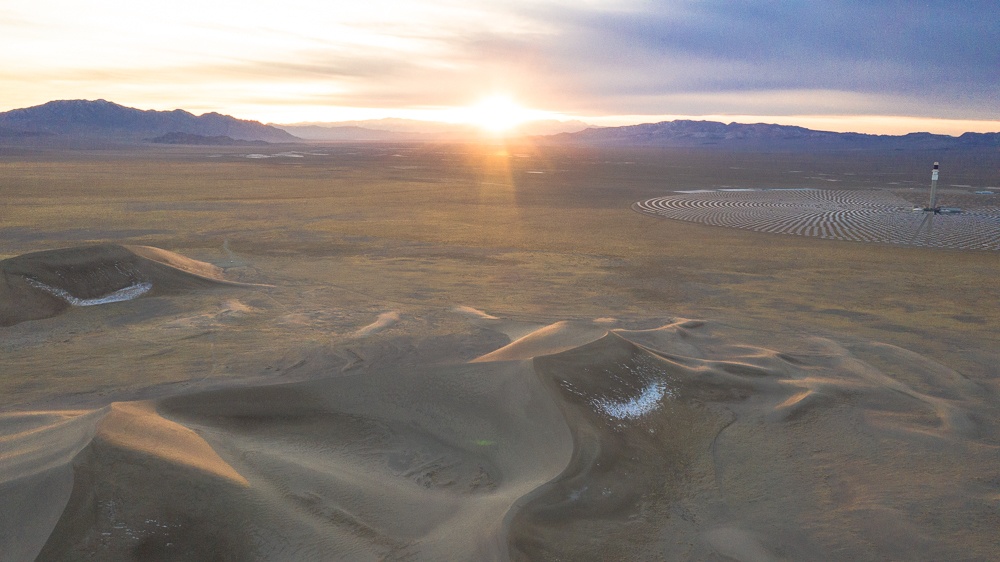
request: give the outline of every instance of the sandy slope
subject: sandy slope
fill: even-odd
[[[988,559],[995,556],[996,482],[983,482],[998,454],[995,413],[980,387],[914,353],[873,343],[861,353],[894,368],[888,373],[831,340],[809,340],[794,354],[741,345],[719,336],[711,324],[679,320],[655,330],[601,332],[584,322],[551,324],[471,363],[380,370],[290,384],[233,388],[112,405],[92,412],[39,412],[9,415],[2,420],[5,523],[4,552],[26,554],[42,549],[40,559],[265,559],[269,560],[372,559],[707,559],[766,560]],[[568,339],[591,340],[565,350]],[[521,358],[529,343],[533,358]]]
[[[575,458],[557,480],[542,488],[514,520],[510,541],[516,553],[530,559],[596,557],[691,559],[718,555],[739,560],[865,559],[990,559],[998,547],[974,528],[997,521],[995,487],[983,486],[976,475],[990,472],[990,458],[997,454],[995,411],[985,389],[916,354],[887,345],[870,344],[860,350],[874,362],[892,366],[892,371],[882,370],[831,340],[813,339],[795,355],[735,344],[713,335],[712,326],[685,322],[646,332],[617,331],[591,344],[534,360],[536,371],[549,385],[574,433]],[[663,396],[651,410],[642,400],[658,382]]]
[[[145,294],[169,294],[222,282],[221,268],[160,249],[146,246],[106,245],[77,247],[31,253],[0,261],[0,326],[7,326],[29,320],[51,317],[74,305],[85,306],[130,299]]]
[[[81,434],[73,444],[80,453],[72,460],[75,482],[70,498],[52,498],[52,505],[69,502],[40,555],[42,559],[75,559],[93,553],[106,560],[154,555],[182,561],[222,555],[226,559],[262,558],[272,560],[333,559],[353,560],[415,555],[422,559],[497,559],[507,551],[504,519],[516,501],[557,475],[569,459],[573,447],[566,427],[527,361],[483,366],[426,367],[406,372],[387,371],[288,385],[233,389],[163,399],[150,403],[116,403],[87,419],[101,419],[94,434]],[[38,442],[25,435],[15,435],[18,449],[31,449]],[[47,534],[38,522],[29,522],[36,531],[31,547]],[[35,476],[23,467],[18,481]]]
[[[134,399],[91,400],[85,406],[30,408],[0,413],[0,560],[610,560],[987,560],[999,558],[1000,496],[997,390],[909,350],[875,342],[763,335],[773,346],[746,344],[739,332],[716,321],[677,319],[509,319],[467,307],[372,308],[343,319],[330,318],[315,299],[291,306],[279,300],[302,289],[271,293],[259,288],[228,288],[234,293],[208,297],[183,290],[214,282],[212,268],[151,249],[105,247],[80,253],[3,261],[5,275],[57,284],[60,271],[85,272],[60,287],[80,298],[96,298],[135,282],[135,270],[162,292],[41,322],[40,337],[25,322],[4,332],[29,343],[56,333],[55,320],[69,319],[79,331],[144,338],[137,370],[186,365],[168,362],[178,341],[196,342],[218,332],[236,334],[237,341],[210,340],[211,355],[245,355],[218,368],[225,373],[268,361],[258,377],[208,376],[179,385],[150,386]],[[39,297],[10,300],[35,312]],[[8,304],[9,317],[29,317]]]

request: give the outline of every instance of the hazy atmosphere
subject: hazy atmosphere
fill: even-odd
[[[422,1],[316,2],[297,0],[289,3],[179,0],[167,6],[108,0],[91,3],[39,0],[0,7],[0,111],[68,97],[109,100],[144,109],[184,109],[197,113],[213,111],[265,122],[292,123],[399,117],[461,121],[467,116],[454,110],[500,94],[545,116],[612,125],[706,116],[715,120],[791,124],[826,130],[895,133],[926,131],[951,134],[1000,130],[1000,25],[1000,9],[995,2],[903,1],[764,2],[694,1]]]

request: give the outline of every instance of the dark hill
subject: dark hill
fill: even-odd
[[[161,249],[145,246],[126,246],[106,244],[44,251],[25,254],[0,261],[0,327],[13,325],[25,321],[52,317],[74,306],[88,306],[127,300],[144,295],[170,295],[226,283],[219,267]]]
[[[575,133],[567,133],[546,137],[551,142],[605,146],[707,147],[757,149],[805,150],[824,149],[932,149],[1000,147],[1000,133],[966,133],[958,137],[926,133],[912,133],[900,136],[820,131],[800,127],[771,124],[746,124],[705,121],[677,120],[664,122],[617,127],[593,128]]]
[[[160,144],[195,145],[222,146],[258,146],[271,144],[267,142],[259,140],[240,140],[227,136],[222,135],[218,136],[207,136],[188,133],[172,132],[152,139],[149,142]]]
[[[163,111],[134,109],[103,100],[62,100],[50,102],[37,106],[0,113],[0,127],[28,133],[43,133],[138,140],[176,132],[205,136],[226,136],[239,140],[258,140],[270,142],[296,142],[301,140],[285,131],[254,121],[242,120],[212,112],[197,116],[183,110]]]

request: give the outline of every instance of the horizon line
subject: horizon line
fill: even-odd
[[[1000,133],[1000,120],[960,119],[941,117],[857,114],[853,115],[820,114],[763,115],[714,113],[696,115],[668,114],[576,115],[544,111],[548,116],[525,121],[517,127],[533,123],[553,122],[564,123],[579,122],[590,128],[605,128],[651,124],[676,121],[718,122],[725,124],[758,124],[800,127],[819,132],[846,133],[887,136],[898,136],[923,133],[956,137],[966,133]],[[351,126],[338,124],[393,120],[410,121],[436,125],[476,128],[476,124],[420,115],[440,115],[441,108],[357,108],[330,106],[326,109],[362,110],[366,113],[383,112],[382,116],[328,120],[316,119],[289,121],[279,121],[217,107],[200,108],[195,110],[176,107],[165,108],[155,107],[144,108],[100,98],[90,100],[82,98],[66,98],[47,101],[39,104],[0,110],[0,114],[45,105],[49,103],[70,101],[103,102],[141,111],[185,111],[197,117],[214,113],[277,127],[288,126]]]

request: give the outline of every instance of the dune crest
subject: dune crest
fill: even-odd
[[[73,488],[73,471],[70,464],[92,439],[103,411],[45,411],[9,413],[0,415],[0,561],[33,560],[47,541],[65,509]]]
[[[209,475],[240,486],[247,486],[247,481],[221,459],[206,442],[189,429],[160,417],[151,402],[114,403],[105,408],[83,411],[42,411],[0,415],[0,463],[0,529],[0,560],[35,559],[53,535],[89,543],[111,535],[106,531],[91,526],[92,514],[82,516],[79,510],[90,511],[103,507],[88,500],[81,504],[73,495],[92,498],[93,490],[86,485],[85,473],[91,468],[95,449],[105,452],[99,456],[138,467],[151,462],[172,467],[168,470]],[[103,468],[97,477],[104,477]]]
[[[214,265],[187,258],[173,252],[146,246],[127,246],[107,244],[30,253],[0,261],[0,326],[7,326],[30,320],[52,317],[72,306],[91,306],[129,300],[145,295],[173,294],[223,283],[222,270]]]
[[[469,306],[460,306],[452,309],[452,311],[467,318],[474,325],[499,332],[505,335],[512,341],[519,339],[545,326],[544,323],[530,322],[500,318]]]
[[[357,330],[354,334],[355,337],[365,337],[385,330],[400,322],[400,314],[396,311],[389,311],[379,315],[375,321]]]
[[[532,331],[502,348],[474,359],[472,362],[508,361],[532,359],[537,356],[553,354],[580,346],[600,338],[607,333],[607,328],[587,322],[579,322],[561,321]]]
[[[93,437],[99,420],[105,413],[101,410],[19,412],[0,415],[0,427],[4,431],[0,436],[0,485],[67,464]]]
[[[246,486],[247,480],[221,459],[205,441],[190,429],[160,417],[152,403],[148,402],[114,403],[98,427],[96,437],[115,447],[147,454],[183,467],[188,467]]]

